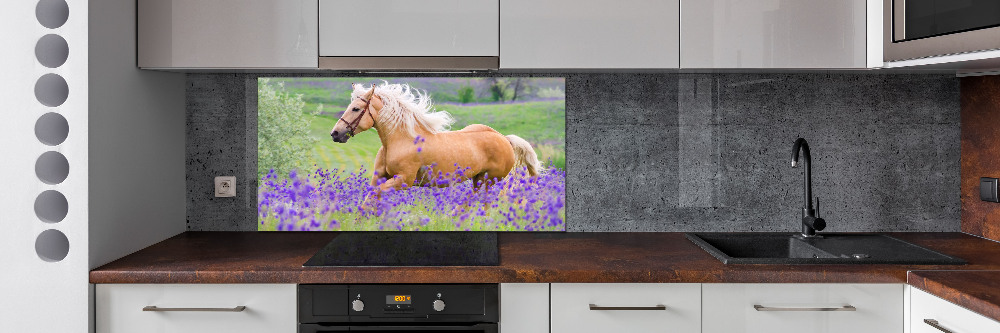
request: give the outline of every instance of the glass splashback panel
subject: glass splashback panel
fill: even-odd
[[[565,231],[566,156],[565,151],[565,79],[558,77],[276,77],[258,79],[257,104],[257,183],[258,231]]]

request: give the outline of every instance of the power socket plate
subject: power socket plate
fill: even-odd
[[[214,185],[215,183],[215,197],[236,197],[236,189],[235,185],[236,177],[234,176],[220,176],[215,178]]]

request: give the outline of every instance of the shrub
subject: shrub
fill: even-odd
[[[260,78],[258,82],[258,164],[257,168],[258,178],[263,177],[270,169],[281,170],[287,172],[299,166],[317,139],[309,136],[309,127],[311,122],[304,109],[305,104],[301,94],[291,94],[286,91],[283,82],[273,86],[268,78]],[[318,109],[310,114],[317,114]]]

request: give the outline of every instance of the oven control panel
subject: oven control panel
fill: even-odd
[[[299,285],[299,298],[300,322],[396,322],[421,321],[486,322],[496,320],[499,316],[499,301],[498,284],[445,285],[413,284],[411,285]]]

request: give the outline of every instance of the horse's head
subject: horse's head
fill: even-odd
[[[371,90],[365,91],[363,87],[358,85],[352,85],[354,90],[353,97],[351,102],[333,128],[330,134],[334,142],[345,143],[353,136],[374,127],[376,115],[383,106],[382,102],[374,94],[375,88],[373,84]]]

